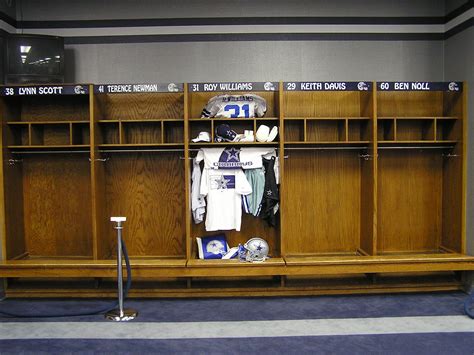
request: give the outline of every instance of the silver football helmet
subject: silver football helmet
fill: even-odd
[[[247,251],[246,256],[246,261],[253,262],[261,262],[265,261],[268,257],[269,251],[269,246],[267,242],[263,239],[258,237],[253,237],[247,241],[244,245],[244,247]]]

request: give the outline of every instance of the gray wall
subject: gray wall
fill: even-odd
[[[443,70],[444,62],[442,41],[396,41],[392,42],[376,41],[330,41],[262,42],[209,42],[78,45],[67,47],[67,68],[66,81],[100,83],[155,82],[231,81],[248,80],[255,81],[278,80],[394,80],[443,80]]]
[[[468,81],[468,118],[468,153],[467,158],[468,162],[467,207],[467,223],[466,227],[467,235],[467,246],[469,254],[474,255],[474,160],[474,58],[474,28],[473,27],[445,41],[445,80],[464,80]],[[471,288],[474,281],[474,273],[470,278]]]

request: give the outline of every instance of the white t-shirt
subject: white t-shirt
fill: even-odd
[[[204,169],[201,179],[200,194],[207,197],[206,231],[229,230],[235,229],[240,232],[242,211],[241,199],[241,195],[246,195],[251,193],[252,189],[244,173],[241,169],[228,169],[222,170]]]

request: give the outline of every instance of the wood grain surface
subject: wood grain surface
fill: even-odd
[[[87,155],[53,154],[55,155],[27,156],[23,157],[23,192],[25,235],[27,252],[33,256],[92,256],[91,231],[91,212],[90,165]]]
[[[98,109],[100,110],[102,119],[109,120],[132,120],[155,119],[183,119],[183,93],[141,93],[139,94],[110,94],[97,96]]]
[[[443,92],[439,91],[433,91],[429,92],[377,92],[377,113],[378,117],[407,117],[430,116],[438,117],[443,116]]]
[[[105,176],[106,220],[99,221],[103,226],[103,230],[107,231],[107,235],[99,237],[108,240],[108,251],[104,252],[110,259],[115,253],[116,233],[109,220],[109,216],[127,216],[127,221],[124,225],[124,236],[130,256],[180,256],[186,254],[185,245],[184,174],[184,164],[177,153],[156,152],[158,153],[117,153],[110,156],[110,160],[105,163]]]
[[[285,215],[285,225],[282,233],[284,237],[285,249],[289,255],[311,253],[336,253],[355,252],[359,246],[360,228],[360,196],[361,190],[360,181],[361,177],[358,153],[351,151],[311,151],[297,152],[291,151],[285,163],[284,179],[286,185],[285,192],[282,198],[282,211]]]
[[[18,120],[23,121],[85,121],[89,120],[89,96],[85,95],[66,95],[54,96],[27,96],[21,97],[20,109],[21,115]]]
[[[443,163],[440,151],[428,151],[411,150],[407,151],[379,151],[378,168],[378,251],[383,252],[405,252],[438,251],[440,246],[442,225],[442,185]]]

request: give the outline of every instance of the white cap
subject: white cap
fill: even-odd
[[[268,138],[270,130],[270,129],[268,126],[264,125],[260,125],[256,132],[255,137],[256,135],[256,140],[259,142],[266,142]]]
[[[196,138],[192,139],[192,142],[210,142],[211,140],[210,133],[208,132],[200,132]]]
[[[267,139],[267,142],[272,142],[276,137],[278,133],[278,127],[276,126],[274,126],[270,132]]]

